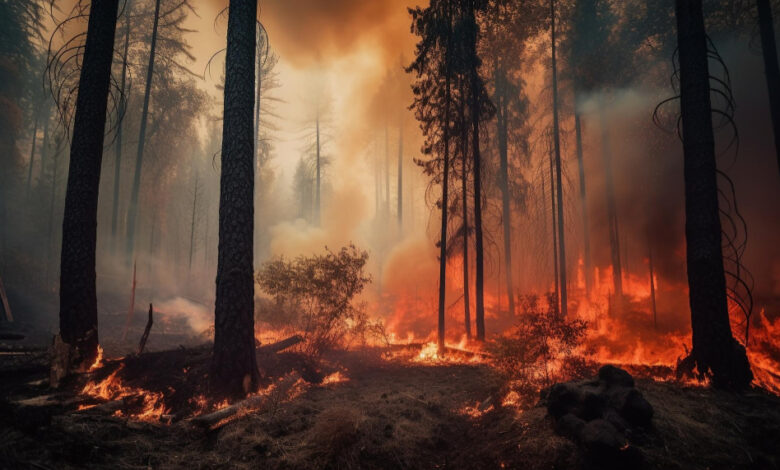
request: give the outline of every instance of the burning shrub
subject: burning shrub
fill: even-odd
[[[586,372],[587,366],[584,359],[574,354],[575,349],[583,342],[587,323],[580,320],[569,320],[549,308],[541,308],[538,296],[529,296],[522,299],[521,314],[518,323],[505,334],[496,340],[492,348],[495,363],[506,375],[520,396],[529,399],[542,389],[555,383],[582,376]],[[555,302],[548,300],[547,305],[553,305]]]
[[[325,254],[306,257],[302,256],[288,261],[281,257],[264,264],[256,276],[256,281],[264,292],[274,298],[273,305],[258,309],[259,320],[277,326],[291,327],[303,333],[306,339],[304,353],[315,355],[339,345],[346,346],[348,342],[356,338],[365,341],[365,336],[383,331],[382,325],[368,320],[363,304],[354,302],[355,298],[372,279],[364,270],[369,254],[350,244],[336,253],[326,248]]]

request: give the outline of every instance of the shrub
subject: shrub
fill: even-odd
[[[381,325],[368,320],[364,304],[355,302],[355,298],[371,281],[371,277],[364,270],[369,254],[351,244],[337,252],[327,249],[323,255],[301,256],[289,261],[280,257],[264,264],[256,275],[256,280],[262,291],[273,298],[274,305],[258,309],[259,319],[277,327],[286,326],[301,332],[306,338],[304,352],[315,356],[338,345],[345,346],[357,337],[365,341],[365,336],[382,330]]]
[[[543,308],[540,304],[538,296],[527,296],[521,300],[521,315],[517,324],[497,340],[492,347],[495,363],[511,382],[514,389],[527,399],[536,395],[540,390],[557,382],[568,380],[579,375],[586,367],[585,360],[575,355],[575,351],[583,342],[586,326],[584,321],[567,319],[548,308]],[[548,301],[546,305],[552,305],[553,301]]]

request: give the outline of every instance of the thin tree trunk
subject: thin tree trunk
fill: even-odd
[[[115,147],[114,181],[113,194],[112,217],[111,234],[112,232],[112,248],[116,247],[117,238],[118,216],[122,152],[124,115],[126,111],[127,98],[126,83],[128,60],[129,36],[130,29],[129,20],[129,6],[127,4],[125,14],[125,32],[121,82],[121,91],[122,95],[119,102],[118,109],[119,122],[117,124],[117,131]]]
[[[567,283],[564,226],[562,170],[559,128],[558,105],[558,93],[556,53],[555,14],[555,1],[551,0],[551,28],[552,50],[553,114],[554,148],[555,152],[557,207],[557,222],[559,254],[560,302],[560,313],[564,316],[568,314],[567,299]]]
[[[472,334],[471,327],[469,265],[469,239],[468,194],[468,121],[465,108],[466,104],[464,97],[466,96],[466,86],[461,84],[460,116],[459,116],[461,131],[461,144],[460,151],[462,162],[461,178],[462,194],[463,240],[463,286],[464,308],[464,322],[467,339],[471,340]]]
[[[98,336],[95,262],[96,258],[97,214],[99,185],[109,87],[118,4],[118,0],[103,0],[92,4],[89,17],[86,44],[80,77],[71,145],[71,154],[63,220],[60,283],[60,333],[62,340],[73,348],[75,355],[70,358],[70,368],[82,370],[90,366],[97,356]]]
[[[132,257],[134,248],[135,224],[137,217],[142,165],[144,154],[149,105],[154,68],[159,20],[160,0],[156,0],[149,60],[147,71],[138,145],[136,162],[128,216],[126,239],[126,258],[128,265]]]
[[[389,161],[389,139],[388,126],[386,122],[385,124],[385,187],[385,215],[388,216],[390,215],[390,179],[389,170],[390,166]]]
[[[254,0],[231,0],[229,4],[222,151],[219,223],[219,246],[215,311],[215,338],[210,377],[212,394],[238,396],[253,391],[259,381],[255,353],[254,318],[253,239],[254,219],[253,122],[256,36],[255,31],[257,4]]]
[[[551,153],[549,158],[550,176],[550,189],[551,205],[552,227],[552,239],[554,259],[554,294],[555,298],[554,311],[556,314],[560,313],[560,292],[559,288],[560,284],[559,279],[558,249],[557,216],[558,211],[556,207],[556,187],[554,177],[554,163],[553,154]]]
[[[401,121],[399,128],[399,146],[397,176],[397,215],[399,234],[403,233],[403,122]]]
[[[717,176],[708,65],[708,50],[702,10],[702,0],[676,0],[676,12],[680,70],[681,107],[683,134],[686,223],[686,250],[693,346],[691,356],[699,373],[712,373],[712,382],[715,386],[733,388],[747,388],[753,378],[744,348],[733,338],[728,315],[726,287],[721,244],[722,236],[718,200]]]
[[[447,18],[448,28],[445,55],[445,92],[443,132],[443,169],[442,192],[442,215],[440,236],[439,275],[438,322],[438,355],[443,355],[445,351],[445,312],[446,290],[447,234],[449,195],[448,191],[449,177],[449,136],[451,92],[450,75],[450,55],[452,28],[451,12],[448,5],[447,10]]]
[[[757,0],[758,17],[765,70],[769,99],[770,108],[776,151],[778,162],[778,168],[780,171],[780,69],[778,62],[773,19],[770,2],[769,0]]]
[[[602,96],[599,105],[599,114],[602,139],[602,151],[603,163],[605,174],[605,181],[608,225],[612,270],[614,294],[619,303],[623,297],[622,274],[622,264],[621,259],[619,230],[617,212],[617,205],[615,195],[610,138],[604,110],[605,104]]]
[[[30,154],[26,190],[28,198],[30,192],[35,152],[37,140],[38,127],[39,121],[38,111],[37,108],[34,112],[35,116],[32,143]]]
[[[512,266],[511,239],[511,216],[509,192],[508,157],[508,125],[507,120],[508,112],[504,86],[506,79],[504,71],[497,68],[495,72],[496,91],[497,125],[498,146],[500,158],[500,177],[502,196],[502,215],[504,246],[505,278],[508,301],[508,307],[510,315],[515,315],[514,288]]]
[[[652,245],[650,239],[648,239],[648,262],[650,281],[650,285],[651,305],[653,317],[653,324],[656,330],[658,326],[657,321],[656,289],[655,285],[654,270],[653,258]]]
[[[316,181],[315,220],[315,224],[319,225],[321,220],[320,216],[321,212],[321,165],[320,142],[320,129],[319,110],[318,108],[316,118]]]
[[[473,0],[469,4],[469,15],[474,23],[469,46],[475,48],[469,52],[473,55],[470,67],[471,93],[472,144],[473,160],[475,229],[475,248],[476,278],[475,282],[476,294],[476,310],[475,314],[476,336],[477,341],[485,341],[484,302],[484,252],[483,245],[481,177],[480,131],[479,126],[480,115],[479,90],[479,77],[477,67],[477,31],[478,27],[475,15],[475,6]]]
[[[199,187],[198,174],[196,171],[195,180],[193,202],[191,216],[191,231],[190,236],[189,257],[188,268],[190,272],[192,268],[192,262],[194,247],[194,238],[196,223],[197,207]]]
[[[582,130],[581,117],[579,113],[575,111],[576,150],[578,163],[581,210],[582,216],[584,251],[584,277],[586,288],[586,293],[589,299],[592,289],[593,277],[593,270],[590,247],[590,229],[587,206],[586,188],[586,184],[584,164],[584,156],[582,138]]]

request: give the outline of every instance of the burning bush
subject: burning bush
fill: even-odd
[[[522,299],[521,315],[518,323],[502,336],[498,338],[492,348],[495,364],[505,373],[520,396],[526,399],[534,396],[538,391],[555,383],[582,376],[587,367],[584,359],[574,354],[575,350],[583,343],[587,323],[580,320],[569,320],[551,309],[541,307],[538,296],[529,296]],[[548,300],[547,306],[555,303]]]
[[[258,320],[276,327],[290,327],[303,333],[306,339],[304,353],[315,355],[339,345],[346,346],[349,341],[356,339],[365,341],[367,335],[381,335],[383,331],[381,324],[371,322],[367,317],[363,303],[355,303],[355,298],[372,279],[364,270],[369,254],[350,244],[336,253],[326,248],[325,254],[306,257],[301,256],[289,261],[280,257],[264,264],[256,276],[256,281],[262,290],[273,298],[274,302],[265,304],[258,309]]]

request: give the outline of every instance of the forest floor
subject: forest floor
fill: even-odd
[[[68,469],[73,468],[139,469],[178,468],[361,469],[368,468],[473,469],[522,468],[526,470],[580,468],[584,463],[578,445],[556,434],[545,406],[538,405],[526,410],[500,405],[505,382],[495,369],[483,363],[417,363],[406,358],[384,356],[379,349],[334,353],[315,365],[293,353],[280,353],[265,362],[267,375],[278,378],[296,369],[305,380],[296,391],[255,412],[249,412],[210,431],[185,419],[171,418],[172,424],[139,421],[90,410],[76,412],[77,405],[61,398],[76,396],[84,380],[67,383],[57,400],[41,405],[40,396],[49,396],[42,356],[0,364],[0,468]],[[636,385],[655,409],[653,425],[633,441],[644,455],[647,468],[670,469],[780,468],[780,399],[758,389],[740,395],[703,388],[639,379]],[[148,353],[122,362],[125,385],[168,390],[165,407],[188,413],[207,369],[208,347]],[[120,363],[108,361],[98,373],[103,377],[120,368]],[[319,382],[325,375],[339,379]]]

